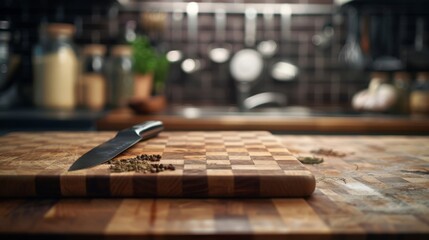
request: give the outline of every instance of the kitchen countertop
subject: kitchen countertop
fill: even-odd
[[[220,112],[213,111],[208,113],[199,114],[198,109],[192,108],[188,108],[183,111],[171,113],[172,112],[148,115],[139,115],[128,109],[121,109],[113,110],[98,120],[96,125],[98,130],[120,130],[139,123],[150,120],[159,120],[163,122],[166,130],[264,130],[273,131],[278,133],[323,134],[429,134],[429,116],[403,116],[380,114],[349,114],[335,113],[329,114],[309,113],[300,111],[284,112],[258,112],[242,113]]]
[[[11,109],[0,109],[0,135],[8,132],[17,131],[46,131],[50,130],[85,131],[95,130],[96,126],[96,121],[106,114],[107,111],[94,111],[82,109],[70,110],[52,110],[32,108],[17,108]]]
[[[343,238],[366,239],[429,239],[429,136],[351,136],[277,135],[289,150],[296,156],[315,155],[310,151],[321,149],[332,149],[331,156],[316,155],[324,158],[324,163],[305,166],[316,176],[317,188],[310,198],[240,199],[169,199],[107,198],[27,199],[0,199],[0,233],[3,239],[39,237],[44,239],[56,237],[102,239],[156,239],[200,239],[206,237],[213,239],[236,239],[240,238],[271,239],[314,239],[318,238],[331,239]]]

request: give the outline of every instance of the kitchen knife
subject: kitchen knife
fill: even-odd
[[[136,125],[130,128],[125,129],[118,132],[115,137],[90,150],[75,161],[69,169],[71,171],[83,169],[95,166],[103,163],[110,160],[138,142],[144,140],[146,140],[155,136],[163,130],[163,126],[162,122],[158,121],[148,121],[141,124]]]

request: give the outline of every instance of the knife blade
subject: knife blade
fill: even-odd
[[[117,133],[115,137],[101,144],[87,152],[74,162],[71,166],[68,171],[71,171],[89,168],[103,163],[108,161],[115,157],[138,142],[144,140],[154,137],[163,130],[163,125],[161,121],[148,121],[143,123],[142,123],[120,131]]]

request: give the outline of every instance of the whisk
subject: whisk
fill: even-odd
[[[356,9],[350,7],[347,12],[348,18],[348,32],[346,42],[339,54],[338,58],[339,62],[344,64],[345,66],[357,69],[361,69],[364,67],[365,63],[364,57],[360,46],[357,40],[358,36],[357,37],[358,31],[358,15]]]

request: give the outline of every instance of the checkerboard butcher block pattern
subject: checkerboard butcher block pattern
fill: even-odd
[[[161,163],[174,165],[177,170],[158,173],[111,173],[106,164],[83,170],[68,172],[67,170],[74,161],[87,151],[114,136],[114,132],[82,133],[61,132],[39,133],[13,133],[0,138],[0,196],[7,197],[39,196],[96,197],[303,197],[311,195],[315,188],[315,178],[271,133],[262,131],[244,132],[233,131],[219,132],[163,132],[156,137],[137,144],[116,158],[128,158],[143,154],[158,154],[162,156]]]

